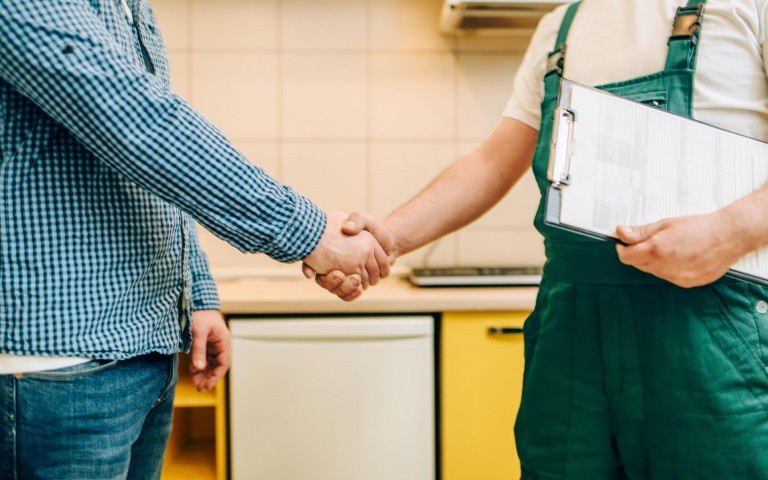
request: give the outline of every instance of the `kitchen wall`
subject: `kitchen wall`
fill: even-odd
[[[452,161],[473,149],[496,125],[510,92],[514,75],[530,36],[524,35],[487,38],[449,38],[437,31],[441,0],[153,0],[153,4],[170,53],[173,89],[217,125],[250,161],[307,196],[325,210],[368,211],[381,218],[420,190],[428,181]],[[538,194],[529,174],[506,199],[473,225],[403,258],[398,264],[417,266],[527,264],[544,262],[541,240],[531,225]],[[264,255],[245,255],[201,229],[201,239],[215,274],[228,275],[247,269],[279,265]]]

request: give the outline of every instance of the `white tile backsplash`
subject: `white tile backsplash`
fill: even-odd
[[[163,0],[151,2],[151,4],[161,31],[166,48],[170,52],[181,50],[187,50],[190,46],[190,34],[189,30],[190,22],[190,0]]]
[[[251,139],[276,138],[278,133],[278,94],[279,90],[277,65],[278,59],[277,54],[259,53],[201,53],[193,52],[191,62],[193,80],[192,93],[192,105],[200,111],[231,139]]]
[[[364,142],[350,143],[294,143],[288,142],[283,144],[283,182],[308,197],[324,211],[344,211],[348,213],[368,210],[366,179],[367,172],[366,147]]]
[[[487,137],[500,120],[506,102],[498,100],[509,96],[512,90],[512,86],[517,69],[522,59],[522,54],[478,54],[476,55],[459,55],[457,64],[458,78],[457,92],[458,96],[458,135],[460,139],[483,139]]]
[[[170,69],[171,89],[175,94],[187,100],[190,98],[190,82],[191,78],[190,71],[190,55],[185,52],[169,52],[168,56]]]
[[[282,114],[283,135],[288,139],[354,139],[362,141],[367,137],[367,101],[368,85],[366,72],[367,56],[363,54],[344,54],[324,53],[300,54],[288,53],[281,56],[282,66]]]
[[[371,106],[372,138],[377,139],[421,139],[425,140],[442,139],[449,140],[455,138],[455,92],[454,85],[455,59],[452,54],[373,54],[371,58]]]
[[[260,49],[276,49],[278,45],[278,0],[191,0],[191,45],[194,50],[237,50]]]
[[[461,265],[490,266],[522,265],[526,266],[542,265],[545,259],[543,241],[538,232],[532,229],[483,229],[471,226],[458,233],[457,263]]]
[[[439,17],[442,6],[443,0],[369,0],[371,5],[370,26],[371,46],[374,51],[442,51],[449,52],[453,48],[455,41],[453,37],[445,36],[439,31]]]
[[[367,45],[367,17],[368,0],[282,0],[280,4],[282,9],[281,14],[281,47],[285,49],[320,50],[352,50],[363,51]]]
[[[457,37],[456,42],[456,50],[463,53],[486,53],[495,52],[499,53],[508,52],[524,53],[531,37],[531,32],[527,31],[522,31],[518,32],[512,31],[500,36],[492,35],[473,35],[471,34]]]
[[[416,143],[382,142],[371,145],[371,176],[370,185],[372,197],[371,213],[378,217],[383,217],[404,203],[420,191],[433,178],[454,160],[456,150],[452,142],[438,143]]]

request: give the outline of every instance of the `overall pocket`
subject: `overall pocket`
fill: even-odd
[[[707,325],[720,350],[730,362],[732,367],[743,378],[742,390],[750,390],[760,403],[759,408],[768,410],[768,371],[765,365],[765,360],[768,349],[765,332],[768,318],[768,304],[762,295],[765,290],[750,284],[726,277],[702,290],[703,294],[703,302],[708,303],[717,313],[716,318],[702,319],[711,322]]]

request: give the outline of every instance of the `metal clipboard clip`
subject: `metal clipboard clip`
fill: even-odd
[[[552,139],[550,146],[550,158],[547,175],[553,187],[560,188],[570,183],[570,167],[571,157],[573,150],[573,129],[575,118],[575,112],[562,107],[557,107],[555,111]]]

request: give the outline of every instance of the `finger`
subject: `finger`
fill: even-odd
[[[623,242],[629,245],[633,245],[647,240],[660,230],[665,228],[666,222],[662,220],[661,221],[639,226],[618,226],[616,229],[617,237]]]
[[[344,301],[349,302],[354,300],[362,295],[363,291],[362,287],[361,287],[349,294],[339,298]]]
[[[214,388],[217,383],[221,380],[226,373],[228,369],[225,365],[219,365],[209,371],[204,373],[205,376],[202,383],[199,387],[202,387],[205,391]]]
[[[216,384],[226,373],[230,365],[230,344],[228,336],[213,343],[209,343],[208,349],[209,355],[206,368],[193,376],[191,381],[198,391],[204,391],[214,388]],[[218,353],[213,354],[214,351]]]
[[[619,259],[623,263],[627,265],[634,266],[635,263],[640,263],[639,260],[638,249],[634,246],[630,247],[621,245],[617,245],[616,247]],[[642,263],[647,263],[647,259],[644,258]]]
[[[385,278],[389,276],[390,272],[390,260],[389,258],[382,248],[378,247],[374,249],[374,254],[375,260],[379,268],[380,274],[380,278]]]
[[[346,277],[341,271],[335,270],[325,275],[319,275],[315,277],[315,282],[320,286],[328,291],[332,292],[344,283]]]
[[[365,263],[365,268],[364,272],[366,272],[369,279],[368,284],[364,284],[364,289],[371,285],[375,285],[378,281],[380,276],[380,272],[379,267],[374,254],[373,253],[367,257]]]
[[[346,277],[342,283],[336,288],[330,291],[335,295],[341,298],[350,294],[358,290],[362,291],[362,283],[361,278],[358,274],[354,274]]]
[[[646,241],[635,245],[629,246],[617,246],[620,261],[628,265],[635,266],[651,264],[657,257],[654,253],[655,245],[655,241]]]
[[[628,247],[617,243],[616,248],[617,253],[620,261],[625,264],[629,264],[626,258],[627,254],[627,251]],[[618,230],[617,228],[617,232],[618,234]]]
[[[617,246],[617,251],[621,262],[644,272],[659,276],[658,266],[658,262],[654,262],[655,258],[652,252],[652,247],[648,241],[640,244],[628,247],[626,246]]]
[[[201,371],[205,369],[206,365],[207,343],[207,339],[210,327],[206,325],[203,327],[193,328],[192,335],[193,336],[191,348],[191,360],[190,371]]]
[[[316,275],[316,273],[310,266],[303,262],[302,267],[302,272],[307,279],[313,279]]]
[[[361,285],[363,289],[367,289],[370,285],[370,275],[368,267],[368,264],[369,260],[366,260],[366,262],[361,271],[359,275],[360,275],[361,279]]]

